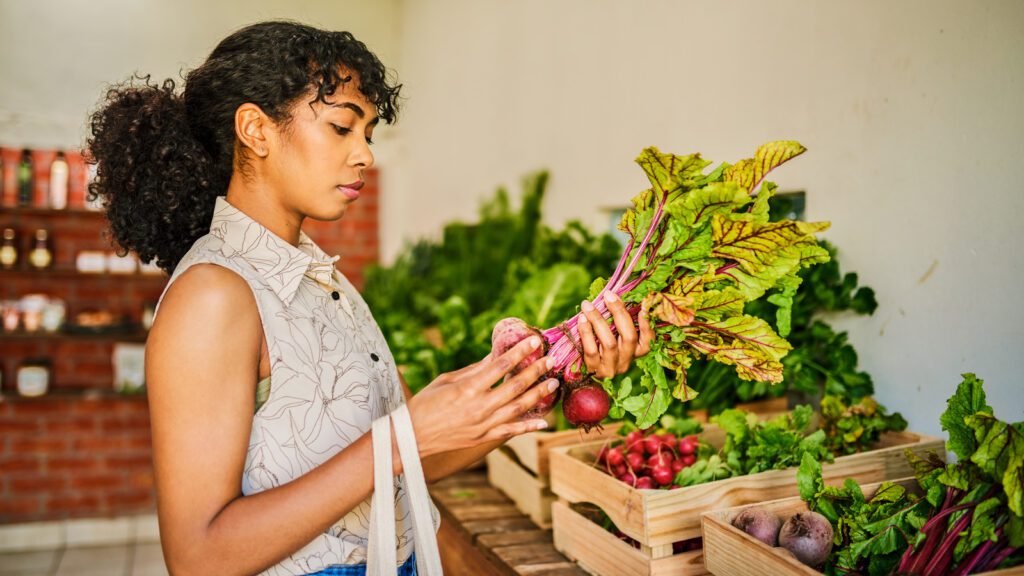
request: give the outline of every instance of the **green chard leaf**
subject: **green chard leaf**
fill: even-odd
[[[730,182],[714,182],[700,189],[692,191],[680,197],[666,206],[666,210],[673,216],[675,221],[689,228],[696,228],[709,221],[715,215],[723,215],[730,214],[735,210],[751,202],[749,192],[736,183]]]
[[[820,462],[809,453],[804,453],[802,457],[797,476],[800,497],[809,504],[813,503],[817,495],[822,489],[824,485],[822,477],[822,468]],[[809,507],[814,510],[813,506]]]
[[[755,153],[754,158],[744,159],[725,170],[724,175],[726,181],[736,183],[749,192],[753,192],[757,186],[770,171],[806,151],[805,147],[795,141],[773,141],[760,146]]]
[[[974,430],[965,423],[966,418],[980,412],[992,415],[992,408],[986,404],[985,394],[983,388],[983,380],[979,379],[972,373],[965,373],[953,396],[947,402],[947,409],[940,417],[940,422],[943,429],[949,433],[948,448],[957,455],[958,459],[965,460],[971,458],[977,447]]]

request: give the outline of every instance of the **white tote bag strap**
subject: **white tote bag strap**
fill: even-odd
[[[372,423],[372,441],[374,457],[374,491],[372,497],[367,559],[367,576],[394,576],[397,572],[394,485],[391,432],[391,416],[383,416]]]
[[[411,509],[417,570],[418,576],[439,576],[443,574],[437,540],[430,508],[431,502],[426,484],[413,428],[407,406],[403,403],[391,413],[404,473]]]
[[[392,422],[403,467],[408,501],[410,502],[417,570],[418,576],[443,576],[443,571],[430,506],[430,499],[407,406],[402,403],[391,415],[380,418],[373,422],[372,435],[374,458],[374,492],[372,497],[367,566],[367,576],[394,576],[397,572],[394,484],[391,433]]]

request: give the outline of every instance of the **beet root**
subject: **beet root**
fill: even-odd
[[[554,392],[544,397],[533,407],[524,413],[523,418],[530,419],[542,417],[548,414],[561,399],[565,388],[565,384],[561,384]]]
[[[539,330],[530,326],[519,318],[510,317],[503,319],[496,324],[492,331],[492,352],[495,357],[502,355],[523,340],[536,335],[544,341],[543,337]],[[509,372],[510,376],[516,374],[544,356],[547,347],[546,343],[532,352]]]
[[[806,565],[814,567],[819,566],[827,560],[832,549],[834,532],[830,522],[823,516],[815,512],[797,513],[786,521],[779,534],[779,544],[791,552],[799,560]]]
[[[778,545],[778,535],[783,522],[777,515],[760,507],[745,508],[731,523],[736,527],[769,546],[774,547]]]
[[[603,388],[594,384],[587,384],[573,389],[563,403],[563,411],[567,420],[575,426],[582,427],[586,430],[599,425],[602,420],[607,416],[610,409],[610,398]]]

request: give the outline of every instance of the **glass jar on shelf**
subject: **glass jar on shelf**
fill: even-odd
[[[18,257],[17,234],[15,228],[5,228],[3,231],[3,239],[0,245],[0,266],[4,269],[11,269],[15,267],[18,261]]]
[[[48,231],[45,229],[37,229],[35,235],[35,239],[33,247],[28,256],[28,260],[32,267],[38,269],[44,269],[50,266],[53,261],[53,255]]]

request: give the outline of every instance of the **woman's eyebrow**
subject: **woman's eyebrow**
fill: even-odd
[[[365,118],[366,114],[362,107],[352,102],[342,102],[329,105],[334,108],[346,108],[352,110],[361,119]],[[379,116],[373,118],[369,123],[371,125],[376,125],[379,121]]]
[[[346,108],[351,110],[356,113],[359,118],[365,118],[365,111],[361,107],[354,103],[350,102],[339,102],[341,103],[331,104],[331,107],[340,108]]]

